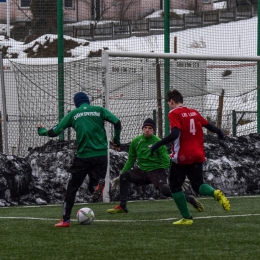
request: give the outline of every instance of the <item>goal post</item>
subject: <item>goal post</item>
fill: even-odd
[[[102,104],[108,111],[109,109],[109,57],[107,53],[102,53],[101,71],[102,79]],[[110,185],[110,172],[109,168],[110,162],[110,155],[108,151],[108,164],[107,171],[105,179],[105,187],[103,193],[103,202],[110,202],[109,189]],[[108,142],[109,147],[110,145],[110,139],[109,123],[105,121],[105,129],[107,134]]]

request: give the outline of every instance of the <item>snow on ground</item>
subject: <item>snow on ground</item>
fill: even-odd
[[[171,51],[173,51],[173,41],[174,37],[177,37],[177,50],[178,54],[192,54],[215,55],[232,55],[253,56],[257,56],[257,26],[258,18],[256,17],[250,19],[210,26],[191,29],[175,32],[170,34],[171,42]],[[71,50],[72,55],[74,59],[82,59],[87,57],[91,51],[95,52],[100,49],[107,48],[113,51],[126,51],[149,52],[155,52],[164,53],[164,34],[142,37],[134,37],[117,40],[90,41],[88,46],[83,46],[87,41],[82,39],[74,38],[67,36],[63,36],[68,40],[72,40],[78,42],[79,46]],[[27,44],[0,36],[0,45],[9,46],[6,54],[17,53],[18,55],[18,59],[25,59],[27,55],[24,51],[34,45],[36,41],[42,44],[49,40],[52,41],[57,38],[57,36],[48,34],[49,35],[44,35],[33,41]],[[159,16],[161,11],[151,14],[155,16]],[[82,23],[87,23],[90,21],[83,21]],[[180,13],[185,11],[179,10]],[[33,63],[33,59],[29,61]]]

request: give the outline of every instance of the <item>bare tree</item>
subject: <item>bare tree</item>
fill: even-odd
[[[89,10],[91,10],[91,20],[95,21],[97,23],[104,18],[105,14],[108,20],[109,19],[111,20],[116,18],[112,16],[114,15],[110,15],[109,14],[110,9],[118,5],[118,2],[120,2],[120,0],[105,1],[97,0],[82,0],[82,2],[86,4]],[[112,14],[112,12],[110,13]]]
[[[30,9],[32,13],[33,16],[32,25],[33,30],[38,34],[52,33],[57,31],[57,0],[31,0]]]
[[[181,4],[185,5],[185,9],[195,11],[193,12],[198,12],[202,11],[202,5],[201,1],[197,0],[186,0]]]
[[[21,8],[20,5],[20,0],[12,0],[12,4],[13,2],[16,6],[16,8],[18,8],[20,12],[21,12],[25,15],[24,16],[28,18],[28,20],[32,20],[32,18],[24,11],[25,10]]]
[[[118,1],[119,11],[119,18],[120,22],[124,21],[126,17],[126,14],[132,6],[136,5],[140,2],[137,0],[120,0]]]

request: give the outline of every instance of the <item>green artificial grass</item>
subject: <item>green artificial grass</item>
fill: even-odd
[[[231,208],[229,212],[224,211],[218,203],[211,198],[199,198],[205,207],[205,212],[201,213],[196,211],[193,207],[189,206],[191,212],[194,218],[194,224],[190,226],[176,226],[171,223],[181,217],[173,200],[151,201],[141,201],[128,203],[129,214],[107,214],[106,210],[115,206],[117,203],[75,204],[72,214],[71,228],[54,228],[62,213],[62,205],[53,205],[34,207],[16,207],[0,208],[0,260],[13,259],[25,260],[80,259],[127,259],[144,260],[153,259],[222,259],[260,259],[260,196],[249,197],[236,197],[230,198]],[[95,221],[90,225],[80,225],[76,219],[77,210],[83,207],[89,207],[95,212]]]

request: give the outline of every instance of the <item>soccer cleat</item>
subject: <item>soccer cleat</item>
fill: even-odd
[[[230,203],[229,201],[225,196],[221,190],[215,190],[214,193],[214,197],[216,201],[218,201],[223,208],[224,210],[229,211],[230,209]]]
[[[189,200],[190,204],[200,212],[204,212],[205,210],[203,204],[199,201],[193,196],[189,196],[190,200],[190,202]]]
[[[70,227],[70,220],[63,221],[63,219],[61,219],[56,225],[55,223],[55,227]]]
[[[98,184],[93,194],[93,200],[94,202],[98,200],[101,196],[103,193],[103,192],[105,185],[105,180],[103,179],[101,179]]]
[[[192,218],[190,219],[183,218],[175,222],[173,222],[173,225],[192,225],[193,223],[193,219]]]
[[[125,208],[124,210],[120,205],[116,205],[113,209],[108,209],[107,212],[112,214],[119,213],[128,213],[128,210]]]

